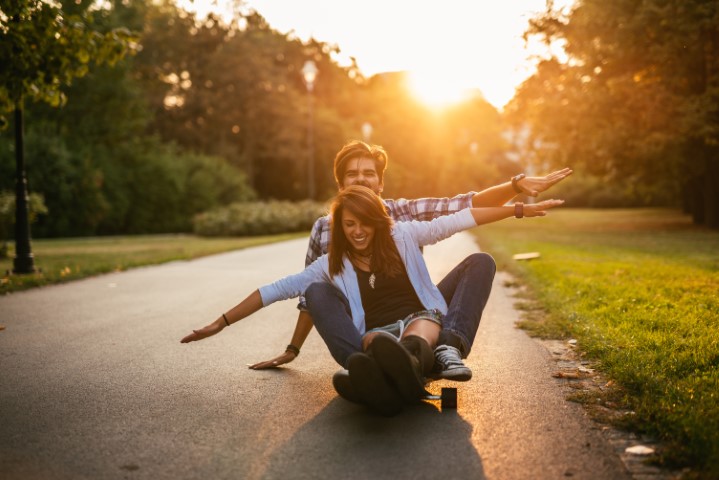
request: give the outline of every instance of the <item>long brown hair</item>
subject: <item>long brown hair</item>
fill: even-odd
[[[371,271],[393,277],[399,274],[403,269],[402,260],[391,235],[391,229],[394,222],[388,214],[378,195],[368,188],[360,185],[353,185],[344,189],[335,197],[331,209],[331,238],[328,251],[329,257],[329,274],[334,275],[340,274],[343,270],[343,256],[349,253],[351,246],[347,239],[343,230],[343,215],[345,210],[349,210],[353,214],[363,223],[375,227],[375,233],[371,244],[372,254],[370,262]]]

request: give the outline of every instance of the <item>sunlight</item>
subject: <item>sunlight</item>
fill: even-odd
[[[473,89],[469,83],[465,81],[460,77],[448,75],[446,71],[413,70],[409,73],[408,86],[413,95],[428,106],[432,108],[444,108],[460,102],[469,98],[476,89]]]
[[[444,108],[479,93],[500,111],[514,95],[516,87],[533,73],[538,56],[546,56],[546,49],[533,38],[526,44],[522,36],[533,16],[547,8],[547,0],[518,0],[488,4],[474,0],[459,0],[419,8],[408,0],[347,0],[340,2],[328,2],[324,0],[307,0],[300,2],[265,0],[175,0],[178,5],[196,13],[200,19],[212,10],[227,20],[232,19],[232,12],[256,9],[275,30],[305,42],[314,39],[339,46],[330,56],[339,64],[346,67],[355,62],[366,77],[386,72],[410,71],[412,78],[408,87],[418,99],[433,108]],[[570,8],[577,0],[551,0],[556,8]],[[353,22],[339,22],[335,19],[345,17],[349,7],[353,13]],[[406,21],[407,11],[412,10],[412,22]],[[366,25],[372,25],[373,35],[367,35]]]

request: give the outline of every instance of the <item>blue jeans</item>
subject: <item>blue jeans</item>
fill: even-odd
[[[463,357],[469,355],[485,307],[491,290],[496,268],[495,260],[487,253],[477,253],[469,256],[450,272],[437,286],[448,304],[448,312],[443,321],[443,329],[440,335],[439,344],[452,344],[454,338],[459,340],[459,349]],[[306,303],[314,324],[334,359],[345,368],[347,359],[352,353],[361,351],[361,343],[362,337],[353,324],[348,300],[342,293],[329,283],[320,282],[310,285],[305,293]]]
[[[332,356],[343,368],[347,368],[347,359],[352,353],[362,351],[361,343],[362,336],[353,323],[349,303],[345,295],[330,283],[318,282],[310,285],[304,293],[306,305],[312,317],[313,324],[327,346]]]
[[[493,281],[496,271],[496,264],[493,258],[488,253],[476,253],[469,256],[445,276],[437,286],[445,299],[448,306],[448,311],[443,321],[443,328],[437,344],[453,344],[452,335],[459,339],[459,349],[463,359],[469,355],[478,329],[483,312],[491,292]]]

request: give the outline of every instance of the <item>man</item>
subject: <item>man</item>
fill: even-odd
[[[435,363],[433,377],[458,381],[468,381],[473,373],[461,360],[469,355],[485,305],[490,294],[496,266],[492,257],[484,253],[471,255],[457,266],[437,285],[449,308],[435,352]],[[382,199],[390,216],[397,222],[417,220],[426,221],[441,216],[451,214],[470,207],[493,207],[502,206],[519,194],[535,197],[571,174],[573,170],[566,168],[542,177],[528,177],[523,174],[517,175],[507,182],[478,192],[470,192],[450,198],[423,198],[411,200],[402,199],[396,200]],[[368,187],[381,196],[385,171],[388,159],[387,154],[381,146],[367,144],[360,141],[351,141],[342,147],[334,159],[334,175],[339,190],[356,184]],[[292,339],[285,352],[274,359],[254,364],[249,368],[256,369],[272,368],[294,361],[313,326],[311,316],[305,306],[305,301],[301,298],[299,317]],[[305,262],[306,266],[327,252],[329,242],[330,218],[326,216],[318,219],[313,226]],[[327,296],[322,302],[334,301],[341,302],[347,299]]]

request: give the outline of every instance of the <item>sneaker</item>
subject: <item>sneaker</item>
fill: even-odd
[[[403,406],[402,398],[397,390],[388,380],[373,358],[365,353],[357,352],[350,355],[348,359],[348,368],[350,380],[354,390],[363,403],[373,410],[385,416],[392,416],[398,414]]]
[[[435,362],[431,376],[434,379],[443,379],[455,381],[467,381],[471,379],[472,375],[472,371],[463,363],[460,352],[457,348],[447,345],[440,345],[435,348],[434,352],[435,358]]]
[[[336,392],[344,399],[354,403],[364,403],[352,384],[351,381],[348,370],[341,369],[335,373],[332,378],[332,383]]]
[[[382,370],[394,383],[405,402],[410,403],[417,403],[426,395],[424,379],[421,373],[419,362],[403,345],[385,336],[378,336],[372,342],[370,349],[377,363]]]

